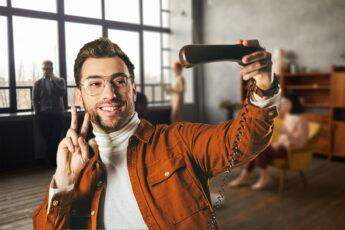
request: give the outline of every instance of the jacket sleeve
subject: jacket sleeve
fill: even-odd
[[[47,212],[47,208],[49,200],[49,190],[50,184],[43,203],[43,204],[37,208],[33,215],[33,230],[39,230],[46,229],[44,230],[57,229],[70,229],[70,212],[72,200],[73,190],[68,192],[64,192],[53,195],[51,202],[51,206],[49,212]]]
[[[219,125],[196,124],[188,123],[183,123],[179,128],[179,134],[185,145],[190,156],[201,169],[210,177],[217,175],[219,173],[224,172],[229,164],[229,161],[233,163],[233,166],[239,166],[253,159],[269,145],[271,140],[273,129],[273,120],[278,114],[276,107],[263,108],[259,108],[249,104],[247,105],[248,113],[244,106],[237,117],[234,121],[227,121]],[[235,142],[238,142],[238,153],[231,158]],[[241,127],[240,121],[244,119],[240,115],[244,113],[245,121],[241,122],[244,127],[239,134],[239,130]],[[237,141],[237,134],[240,141]],[[245,104],[248,103],[246,99]]]
[[[57,79],[52,81],[52,90],[55,95],[59,97],[64,95],[66,91],[65,80],[62,78],[57,78]]]
[[[33,107],[36,114],[40,112],[40,104],[39,99],[40,93],[39,82],[37,82],[39,81],[35,82],[33,89]]]

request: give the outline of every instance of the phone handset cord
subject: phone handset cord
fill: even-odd
[[[222,183],[219,192],[219,196],[218,194],[217,200],[213,206],[213,211],[211,212],[211,216],[209,221],[208,223],[207,230],[212,229],[216,221],[216,210],[220,208],[222,201],[224,197],[224,190],[225,186],[229,180],[230,178],[231,168],[235,165],[236,159],[239,153],[238,151],[239,149],[240,137],[241,136],[243,135],[242,130],[245,128],[243,124],[248,119],[244,116],[248,113],[247,105],[248,107],[248,102],[243,106],[245,110],[241,115],[242,118],[239,123],[240,125],[241,126],[237,129],[237,133],[235,137],[235,141],[233,142],[232,153],[230,154],[230,158],[228,161],[228,165],[226,168],[225,175],[223,179],[222,178]],[[255,84],[256,83],[254,79],[251,79],[247,96],[247,101],[249,101],[253,93]]]

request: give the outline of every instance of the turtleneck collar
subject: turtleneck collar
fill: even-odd
[[[133,135],[136,129],[139,125],[140,124],[140,120],[136,112],[134,115],[128,123],[122,128],[121,129],[114,132],[105,134],[103,133],[99,133],[95,131],[93,131],[97,144],[100,148],[105,147],[116,146],[121,144],[124,142],[127,144],[128,139]]]

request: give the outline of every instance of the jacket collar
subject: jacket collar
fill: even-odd
[[[148,143],[150,140],[155,130],[155,126],[153,125],[149,122],[143,119],[141,119],[141,121],[134,134],[133,135],[143,142]],[[93,138],[89,140],[89,144],[91,148],[89,149],[90,155],[90,159],[92,158],[96,160],[96,159],[100,159],[98,146],[95,140],[95,138]]]
[[[142,141],[146,143],[148,143],[150,140],[155,130],[155,126],[153,125],[149,122],[144,119],[141,119],[141,121],[134,134],[133,135]]]

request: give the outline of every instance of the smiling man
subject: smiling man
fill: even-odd
[[[245,65],[241,70],[244,79],[255,79],[258,88],[245,101],[250,104],[239,113],[246,113],[246,121],[241,124],[241,117],[218,125],[196,124],[182,122],[171,125],[153,125],[145,120],[140,120],[135,112],[136,88],[133,71],[134,67],[125,53],[115,44],[104,37],[83,45],[76,59],[74,71],[77,88],[77,101],[86,112],[79,135],[77,131],[77,109],[72,108],[71,126],[66,136],[60,143],[57,155],[57,168],[43,203],[35,212],[33,218],[34,229],[206,229],[210,220],[212,209],[208,187],[210,178],[225,171],[230,161],[235,167],[251,160],[269,144],[271,138],[273,120],[277,114],[276,106],[279,102],[279,86],[271,78],[271,54],[262,49],[241,59]],[[93,151],[89,150],[85,138],[91,120],[96,144]],[[239,40],[239,45],[260,47],[258,41],[254,40],[245,41]],[[242,129],[241,141],[236,144],[237,129]],[[238,149],[236,154],[232,154],[237,144]],[[219,229],[217,222],[213,227]]]

